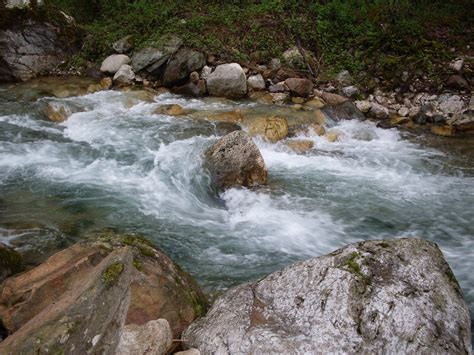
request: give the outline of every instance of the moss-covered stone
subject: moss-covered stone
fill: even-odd
[[[117,280],[119,276],[120,276],[124,269],[124,264],[119,262],[118,262],[111,264],[102,274],[102,280],[105,284],[108,288],[109,287],[116,283]]]

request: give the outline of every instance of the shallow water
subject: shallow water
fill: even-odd
[[[59,100],[84,110],[73,114],[66,122],[59,124],[45,120],[41,113],[42,104],[52,98],[28,98],[34,101],[19,101],[6,86],[0,88],[0,240],[14,245],[34,259],[81,238],[87,231],[105,227],[114,227],[122,231],[143,233],[194,276],[209,291],[218,291],[238,283],[259,277],[296,261],[330,252],[348,243],[368,239],[416,236],[437,242],[453,268],[473,312],[474,306],[474,166],[472,145],[460,151],[440,141],[428,141],[392,130],[378,128],[370,122],[344,121],[333,127],[343,133],[341,141],[332,143],[322,137],[314,136],[315,148],[304,156],[290,151],[283,143],[271,144],[256,140],[269,170],[269,186],[252,190],[232,189],[217,197],[210,187],[208,174],[202,169],[202,152],[217,139],[215,124],[152,113],[162,103],[178,103],[188,109],[214,111],[236,109],[267,110],[252,103],[212,99],[187,99],[167,94],[156,96],[153,102],[140,102],[132,92],[107,91]]]

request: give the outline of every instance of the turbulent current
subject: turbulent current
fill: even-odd
[[[152,113],[162,103],[177,103],[187,109],[208,112],[237,109],[262,109],[258,104],[214,99],[187,99],[169,94],[157,95],[152,102],[140,100],[131,92],[109,91],[62,99],[43,97],[26,99],[13,95],[11,87],[3,86],[0,90],[0,241],[14,245],[34,259],[78,240],[91,230],[109,227],[145,235],[193,275],[211,293],[269,273],[296,261],[328,253],[348,243],[368,239],[416,236],[437,242],[453,269],[472,311],[474,304],[474,149],[457,150],[456,141],[447,139],[436,141],[401,133],[394,129],[377,128],[374,123],[349,120],[334,124],[342,134],[340,140],[332,143],[317,135],[309,137],[315,144],[313,149],[304,155],[295,154],[282,143],[272,144],[256,139],[269,171],[269,185],[256,189],[231,189],[217,196],[211,188],[209,176],[202,167],[203,151],[222,134],[213,123]],[[45,100],[62,102],[79,109],[61,124],[48,121],[41,113]]]

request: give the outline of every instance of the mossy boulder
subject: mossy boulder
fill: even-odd
[[[126,326],[133,325],[141,326],[157,319],[166,319],[175,338],[197,317],[202,315],[207,309],[207,300],[193,279],[151,243],[141,236],[118,234],[110,230],[92,234],[88,240],[76,244],[50,257],[46,262],[31,270],[6,280],[0,290],[0,320],[11,335],[0,344],[0,353],[45,353],[54,349],[61,353],[113,353]]]
[[[20,254],[12,248],[0,242],[0,283],[6,278],[23,270],[24,266],[23,264],[23,260]]]
[[[352,244],[327,255],[297,263],[257,281],[234,287],[218,298],[206,316],[193,323],[183,334],[187,346],[197,348],[203,353],[244,354],[279,353],[283,354],[312,353],[321,348],[328,353],[434,353],[467,354],[471,352],[470,320],[468,307],[463,299],[462,292],[448,264],[436,244],[415,237],[387,240],[372,240]]]

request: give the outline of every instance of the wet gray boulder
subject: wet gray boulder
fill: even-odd
[[[206,82],[208,91],[211,96],[215,96],[231,98],[240,98],[246,95],[247,91],[247,81],[245,73],[242,68],[238,63],[230,63],[228,64],[224,64],[217,66],[215,70],[207,76]]]
[[[23,259],[21,255],[17,251],[10,247],[0,242],[0,284],[7,277],[19,272],[23,270],[24,266]]]
[[[24,81],[52,70],[59,64],[78,49],[79,45],[79,35],[74,27],[66,23],[62,27],[44,22],[37,22],[32,20],[28,20],[23,23],[19,23],[4,29],[0,29],[0,82]],[[60,14],[58,19],[58,23],[64,20]]]
[[[152,46],[144,48],[134,54],[131,65],[135,73],[138,73],[142,71],[146,74],[156,77],[162,74],[163,66],[169,59],[171,55],[178,51],[182,43],[181,39],[175,36],[171,35],[162,37],[159,42]]]
[[[266,183],[268,173],[262,156],[256,145],[248,134],[242,131],[234,131],[221,138],[206,150],[205,155],[205,166],[210,172],[213,185],[219,190],[237,186],[251,187]]]
[[[255,354],[274,353],[289,354],[334,353],[453,354],[463,354],[471,352],[470,317],[461,290],[450,268],[436,244],[421,239],[404,238],[402,239],[365,241],[349,245],[330,254],[295,264],[255,282],[247,283],[231,289],[218,299],[206,316],[193,323],[182,335],[188,347],[198,348],[203,354]]]
[[[163,84],[166,86],[171,86],[183,83],[188,80],[191,73],[200,69],[203,68],[206,63],[206,58],[203,52],[188,48],[182,48],[173,55],[165,68],[163,76]]]

